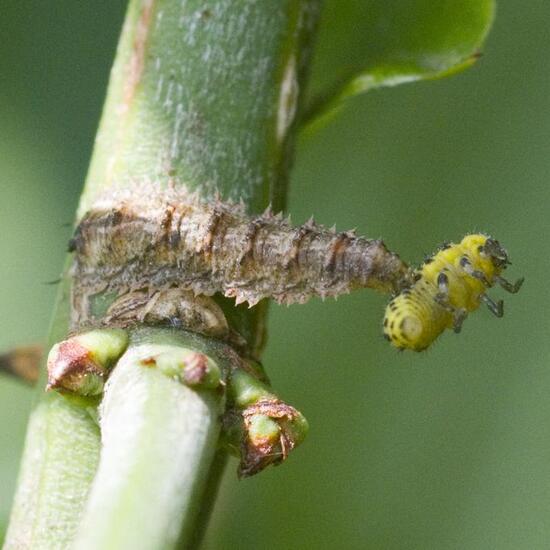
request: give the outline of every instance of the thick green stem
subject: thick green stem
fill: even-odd
[[[78,526],[80,511],[87,496],[89,486],[93,479],[100,452],[99,428],[93,421],[82,402],[65,399],[55,393],[37,405],[30,419],[17,492],[4,548],[47,550],[53,548],[67,548],[70,544]]]
[[[172,549],[180,537],[185,544],[193,536],[195,519],[199,512],[203,486],[216,449],[220,428],[219,417],[223,409],[219,395],[210,390],[197,392],[165,373],[159,364],[151,366],[151,358],[156,357],[168,346],[165,342],[157,344],[158,333],[154,333],[130,347],[119,362],[108,382],[100,409],[102,441],[101,459],[75,545],[76,549]],[[186,338],[173,336],[170,350],[186,344]]]
[[[296,117],[301,101],[304,78],[310,55],[310,43],[317,17],[320,0],[288,0],[252,2],[236,2],[232,0],[133,0],[130,4],[113,71],[106,105],[80,210],[81,214],[88,208],[100,191],[114,187],[132,188],[139,181],[153,182],[161,186],[184,185],[208,197],[220,193],[222,198],[245,202],[251,211],[261,211],[271,202],[276,210],[283,205]]]
[[[189,187],[207,198],[219,194],[223,199],[243,200],[250,212],[262,211],[270,202],[276,209],[283,207],[296,123],[320,0],[292,0],[248,2],[229,0],[131,0],[125,21],[89,173],[79,209],[79,219],[100,196],[134,189],[144,182],[159,190],[169,185]],[[7,542],[7,548],[64,548],[73,539],[98,460],[99,434],[93,414],[86,413],[93,400],[72,401],[56,393],[43,400],[32,414],[17,495]],[[125,367],[109,391],[109,410],[116,411],[118,404],[129,399],[127,391],[138,392],[144,397],[141,410],[136,404],[133,432],[136,438],[127,441],[140,459],[133,476],[119,485],[100,486],[105,476],[99,475],[93,489],[92,503],[100,494],[106,503],[127,501],[141,472],[156,472],[167,487],[194,487],[197,471],[162,462],[162,466],[153,462],[164,454],[171,432],[187,410],[195,414],[193,424],[184,439],[189,456],[202,457],[206,472],[214,454],[216,429],[212,423],[213,402],[208,406],[190,390],[169,385],[164,377],[151,373],[124,377]],[[144,518],[133,508],[123,510],[130,528],[118,535],[116,548],[129,547],[148,522],[158,521],[165,525],[188,525],[198,504],[199,489],[186,492],[189,502],[162,509],[163,518]],[[224,304],[230,319],[254,348],[259,348],[266,307],[260,306],[249,312]],[[66,273],[54,319],[51,344],[65,338],[68,325],[68,277]],[[99,516],[88,515],[79,539],[84,546],[98,548],[83,533],[91,533],[102,521]],[[107,463],[116,453],[102,457],[101,472],[109,471],[117,465]],[[159,412],[145,415],[145,403],[159,405]],[[57,429],[59,408],[64,411],[64,430]],[[153,445],[142,434],[155,434],[154,449],[140,448]],[[81,433],[87,433],[87,452],[82,452]],[[185,510],[194,510],[187,518],[180,517]],[[209,427],[206,434],[198,428],[203,424]],[[56,429],[42,429],[54,422]]]
[[[17,488],[4,549],[35,549],[68,548],[78,527],[81,513],[98,464],[100,451],[100,433],[95,418],[98,399],[84,398],[67,398],[55,392],[45,394],[46,378],[46,369],[42,370],[37,389],[40,400],[30,417]],[[61,285],[49,340],[51,345],[65,337],[68,325],[69,299],[69,282],[66,278]]]

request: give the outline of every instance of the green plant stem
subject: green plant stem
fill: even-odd
[[[166,338],[158,345],[158,332],[154,331],[130,348],[121,359],[108,382],[100,409],[102,440],[101,459],[75,545],[77,549],[113,549],[136,548],[145,549],[173,548],[180,537],[185,548],[193,535],[206,477],[216,449],[220,427],[218,419],[223,410],[219,392],[209,391],[196,392],[163,373],[161,369],[145,365],[141,362],[166,345]],[[180,336],[172,335],[171,346],[185,345],[187,341],[184,334]]]
[[[39,400],[30,417],[14,503],[4,545],[4,549],[37,549],[68,548],[78,527],[81,514],[98,464],[100,451],[100,433],[95,418],[97,399],[79,398],[67,398],[55,392],[44,393],[46,382],[46,369],[42,369],[37,386]],[[61,284],[49,339],[50,345],[65,338],[68,325],[69,299],[69,281],[66,277]]]
[[[204,489],[200,509],[195,522],[193,531],[189,535],[183,533],[184,539],[179,543],[178,548],[185,550],[190,549],[199,548],[205,534],[209,519],[213,509],[219,490],[221,482],[229,456],[225,448],[219,447],[210,466],[210,469],[207,475],[207,480]]]
[[[232,0],[131,0],[124,24],[90,168],[78,211],[77,221],[100,196],[120,189],[133,190],[144,182],[159,190],[168,185],[185,186],[209,198],[219,193],[224,200],[243,200],[250,212],[260,212],[271,202],[276,210],[283,207],[296,125],[320,0],[284,0],[277,2],[236,2]],[[42,399],[32,416],[6,548],[52,548],[52,536],[63,549],[73,539],[98,460],[99,435],[93,414],[86,414],[92,403],[86,400],[72,401],[57,393]],[[167,390],[168,399],[162,415],[143,416],[145,409],[136,410],[132,423],[148,425],[133,432],[137,439],[127,443],[135,448],[152,445],[141,437],[146,433],[165,434],[155,440],[159,456],[173,426],[185,410],[195,410],[194,423],[210,422],[211,408],[198,408],[194,392],[177,390],[177,399]],[[227,306],[231,318],[255,349],[262,340],[265,306],[248,311]],[[161,376],[147,375],[139,378],[139,388],[129,383],[114,385],[109,397],[110,404],[129,399],[127,390],[144,392],[157,402],[167,382]],[[67,268],[54,318],[50,344],[65,338],[68,327],[68,291],[70,282]],[[201,490],[187,492],[190,503],[161,510],[165,517],[148,517],[145,521],[187,526],[190,519],[179,517],[184,510],[196,510]],[[197,437],[185,437],[188,447],[205,447],[194,451],[205,459],[205,472],[215,452],[214,432],[198,441],[200,432],[189,432]],[[163,480],[168,486],[192,485],[191,480],[180,477],[195,475],[196,471],[168,467]],[[119,489],[130,490],[128,484],[110,486],[111,494],[96,486],[107,503],[124,501]],[[64,409],[66,430],[45,430],[37,428],[56,421],[55,409]],[[126,530],[129,542],[144,526],[143,516],[127,516],[134,528]],[[90,435],[89,452],[81,453],[78,432],[70,427],[74,425]],[[143,471],[153,471],[159,464],[145,464],[156,453],[141,455]],[[125,542],[121,533],[118,548],[133,547]],[[73,506],[69,507],[64,502],[70,496]],[[56,454],[60,461],[48,459]]]
[[[100,451],[99,428],[91,419],[83,403],[75,402],[52,395],[38,404],[30,419],[16,497],[5,542],[4,549],[32,548],[37,550],[68,547],[78,526],[80,511],[87,496],[89,486],[93,479]],[[66,446],[67,439],[73,447]]]

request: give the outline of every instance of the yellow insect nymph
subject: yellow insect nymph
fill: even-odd
[[[468,313],[477,309],[481,302],[485,303],[493,314],[501,318],[503,314],[503,301],[494,302],[485,291],[497,283],[508,292],[515,293],[519,290],[523,282],[523,278],[512,284],[500,275],[510,262],[506,251],[499,242],[483,234],[472,234],[464,237],[460,243],[444,245],[433,257],[427,259],[415,274],[415,283],[391,300],[386,309],[383,326],[385,337],[400,349],[425,350],[446,328],[453,328],[456,333],[460,332],[462,324]]]

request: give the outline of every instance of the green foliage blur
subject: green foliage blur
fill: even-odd
[[[311,428],[308,440],[284,465],[238,483],[235,462],[230,463],[205,543],[207,549],[365,549],[406,550],[541,549],[550,547],[550,340],[547,336],[549,242],[548,227],[550,148],[549,4],[539,0],[521,4],[501,1],[482,59],[472,68],[453,78],[376,91],[350,101],[331,123],[299,141],[289,205],[294,221],[301,222],[314,213],[320,222],[380,238],[414,264],[444,240],[455,240],[474,230],[489,232],[507,247],[513,261],[508,277],[527,277],[520,295],[508,296],[496,288],[491,295],[506,299],[506,317],[498,321],[484,309],[468,318],[461,335],[445,334],[426,354],[398,353],[382,339],[380,324],[386,298],[367,291],[324,303],[316,299],[304,306],[272,307],[265,364],[277,392],[307,415]],[[73,216],[87,167],[125,6],[122,0],[92,2],[7,0],[0,19],[0,307],[3,315],[0,348],[45,339],[56,290],[49,282],[59,276]],[[0,382],[0,525],[7,521],[27,419],[33,397],[32,390],[4,377]],[[346,48],[348,26],[325,24],[321,43]],[[336,74],[346,54],[317,57],[316,75]],[[433,2],[435,10],[448,2]]]

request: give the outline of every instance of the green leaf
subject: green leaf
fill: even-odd
[[[316,62],[313,77],[313,98],[305,109],[302,125],[307,126],[337,112],[346,99],[373,89],[422,80],[439,78],[451,75],[470,67],[480,57],[480,49],[493,21],[495,4],[493,0],[327,0],[320,31]],[[323,68],[322,74],[317,74],[315,68]]]

